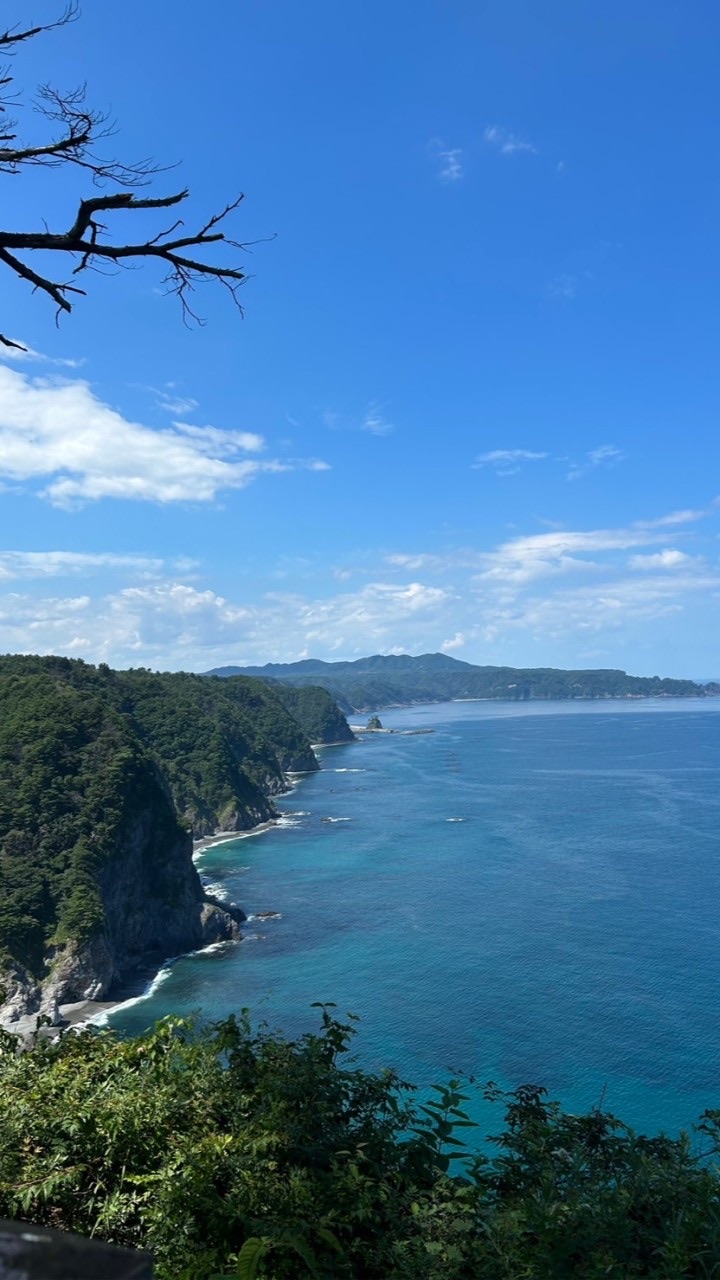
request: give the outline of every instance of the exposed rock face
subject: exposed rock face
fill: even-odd
[[[2,1004],[0,1008],[0,1024],[5,1025],[16,1021],[30,1011],[40,1010],[41,990],[37,982],[22,967],[12,962],[2,967],[0,974],[0,987],[2,994]]]
[[[206,895],[192,860],[192,834],[178,828],[172,805],[161,778],[155,772],[146,805],[127,825],[120,848],[98,875],[105,917],[103,930],[83,942],[73,941],[50,948],[46,958],[46,974],[39,982],[14,962],[0,973],[3,1000],[0,1006],[0,1024],[10,1028],[28,1014],[46,1015],[54,1025],[60,1022],[59,1004],[102,999],[117,981],[140,966],[220,941],[238,940],[244,913],[234,905],[217,903]],[[169,830],[175,839],[167,841]]]
[[[192,861],[192,838],[249,829],[278,817],[273,798],[289,790],[286,774],[319,768],[311,743],[339,739],[348,728],[328,694],[319,689],[290,690],[282,697],[261,680],[219,681],[186,673],[118,672],[55,656],[3,655],[0,666],[0,1024],[41,1013],[56,1021],[58,1005],[105,997],[122,976],[210,943],[238,938],[242,911],[207,899]]]

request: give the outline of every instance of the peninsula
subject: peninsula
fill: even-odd
[[[693,698],[720,695],[720,683],[702,684],[691,680],[632,676],[615,669],[564,670],[549,668],[520,669],[495,666],[476,666],[441,653],[416,656],[406,655],[377,655],[349,662],[327,662],[310,659],[294,663],[246,667],[229,666],[217,668],[208,674],[226,677],[242,675],[257,677],[278,687],[278,683],[298,689],[309,685],[320,686],[329,692],[345,714],[362,714],[389,707],[456,700],[481,699],[511,701],[600,699],[626,699],[656,697]]]

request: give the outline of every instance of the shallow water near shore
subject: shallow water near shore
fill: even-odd
[[[316,1000],[331,1000],[362,1017],[355,1049],[363,1065],[392,1065],[405,1078],[424,1087],[456,1068],[510,1086],[541,1082],[571,1110],[587,1109],[599,1101],[643,1131],[678,1130],[720,1099],[720,700],[656,701],[638,703],[446,704],[382,712],[384,726],[434,729],[430,735],[369,735],[363,742],[321,751],[322,773],[306,776],[281,802],[282,823],[258,836],[216,845],[202,852],[198,865],[203,878],[249,913],[244,942],[179,959],[161,972],[149,996],[113,1011],[108,1024],[128,1033],[139,1032],[161,1015],[196,1011],[213,1020],[247,1005],[255,1018],[294,1034],[317,1026]]]

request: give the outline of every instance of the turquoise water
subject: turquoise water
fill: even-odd
[[[506,1084],[542,1083],[571,1109],[587,1108],[599,1101],[645,1131],[678,1130],[720,1099],[720,700],[692,702],[537,704],[458,703],[385,712],[382,723],[395,728],[433,727],[428,735],[374,735],[356,744],[322,750],[322,773],[306,776],[280,804],[286,816],[281,827],[209,849],[200,862],[201,874],[249,912],[279,911],[281,919],[249,921],[243,943],[180,959],[165,971],[147,998],[117,1010],[110,1022],[132,1033],[168,1012],[199,1010],[211,1019],[248,1005],[256,1016],[293,1034],[317,1024],[311,1001],[330,1000],[362,1017],[357,1053],[365,1065],[392,1064],[406,1078],[424,1087],[456,1068]]]

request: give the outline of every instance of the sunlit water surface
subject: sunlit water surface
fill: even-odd
[[[145,998],[116,1010],[110,1024],[135,1033],[165,1013],[199,1011],[213,1019],[248,1005],[255,1016],[294,1035],[317,1024],[313,1001],[329,1000],[362,1016],[356,1050],[363,1065],[392,1065],[407,1079],[426,1086],[455,1068],[508,1085],[540,1082],[572,1109],[588,1108],[600,1101],[645,1131],[678,1130],[720,1100],[720,700],[670,702],[659,700],[640,703],[446,704],[383,712],[386,727],[434,729],[430,735],[371,735],[361,742],[321,751],[322,772],[302,778],[280,805],[286,816],[274,830],[212,848],[199,861],[204,880],[241,904],[250,917],[242,943],[179,959],[166,969]],[[280,919],[252,919],[263,910],[278,911]],[[474,1108],[481,1121],[489,1120],[481,1103]]]

